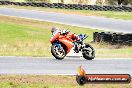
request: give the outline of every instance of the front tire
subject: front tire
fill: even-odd
[[[51,52],[54,57],[59,60],[65,59],[64,58],[66,55],[66,51],[65,51],[63,46],[61,45],[60,44],[61,48],[61,52],[59,49],[58,50],[55,44],[54,43],[51,47]],[[59,51],[59,52],[58,53],[58,51]]]
[[[85,44],[85,46],[82,52],[83,57],[87,60],[91,60],[95,58],[95,52],[94,48],[90,45],[89,44]]]

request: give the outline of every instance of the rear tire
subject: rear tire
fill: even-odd
[[[54,57],[59,60],[65,59],[64,58],[66,55],[66,51],[65,51],[63,46],[61,46],[63,54],[62,56],[58,55],[57,54],[55,50],[56,45],[53,44],[51,47],[51,52]]]
[[[86,51],[88,50],[83,50],[82,53],[83,57],[87,60],[91,60],[95,58],[95,52],[94,48],[90,45],[89,44],[85,44],[85,48],[87,49],[88,48],[92,49],[91,50],[91,55],[89,54],[90,52]]]

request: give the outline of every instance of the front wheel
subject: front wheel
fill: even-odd
[[[82,54],[85,59],[87,60],[91,60],[95,58],[95,52],[94,48],[90,45],[89,44],[85,44],[85,46],[83,50],[82,49]]]
[[[51,47],[51,52],[54,57],[59,60],[65,59],[64,58],[66,55],[66,51],[65,51],[63,46],[60,44],[53,44]]]

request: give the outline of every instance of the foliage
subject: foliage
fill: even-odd
[[[50,0],[26,0],[24,1],[31,2],[50,2]]]
[[[108,5],[122,5],[120,4],[124,5],[128,5],[131,4],[132,6],[132,0],[108,0],[106,1]]]

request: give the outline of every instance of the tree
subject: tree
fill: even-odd
[[[102,5],[106,4],[106,0],[97,0],[96,3],[98,5]]]
[[[24,1],[31,2],[50,2],[50,0],[26,0]]]
[[[122,5],[120,4],[126,5],[131,4],[132,6],[132,0],[118,0],[118,5]]]
[[[64,4],[64,0],[61,0],[61,3]]]
[[[131,4],[132,6],[132,0],[106,0],[108,5],[122,5],[120,4],[125,5]]]
[[[116,5],[117,4],[117,0],[106,0],[107,3],[105,4],[110,5]]]
[[[124,0],[118,0],[118,5],[121,5],[122,4]]]

